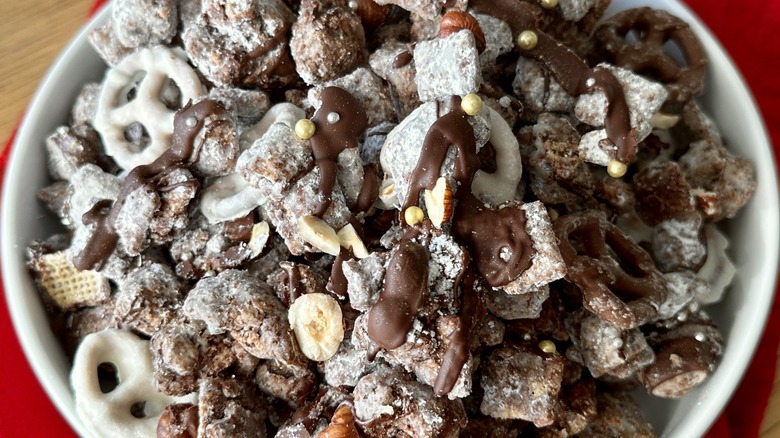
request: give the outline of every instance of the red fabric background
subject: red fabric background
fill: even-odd
[[[777,156],[780,144],[780,82],[773,76],[780,68],[780,39],[774,37],[773,32],[780,27],[780,3],[755,0],[716,2],[709,0],[685,0],[715,34],[732,57],[743,74],[754,94],[765,119]],[[0,350],[5,358],[0,363],[0,437],[70,437],[75,435],[48,398],[32,372],[17,341],[5,301],[0,301]],[[745,378],[727,408],[708,434],[707,438],[748,437],[757,436],[769,395],[773,386],[777,348],[780,337],[780,306],[775,302],[765,333]],[[3,176],[10,148],[6,146],[0,155],[0,182]],[[106,0],[97,0],[93,13]]]

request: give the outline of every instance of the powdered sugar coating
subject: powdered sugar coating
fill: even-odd
[[[174,316],[182,300],[181,285],[168,265],[152,264],[132,270],[118,288],[115,298],[114,317],[127,328],[132,329],[149,336],[156,332]]]
[[[532,422],[539,428],[552,424],[555,417],[554,413],[555,401],[560,388],[563,370],[564,360],[560,355],[548,355],[540,350],[534,351],[527,347],[505,346],[493,352],[487,359],[481,384],[484,392],[480,410],[483,414],[497,418],[520,419]]]
[[[445,437],[450,438],[458,436],[458,431],[466,422],[465,412],[460,401],[452,401],[442,397],[435,397],[429,387],[409,379],[394,369],[383,367],[360,379],[354,391],[354,399],[356,418],[365,424],[363,431],[369,437],[398,436]]]
[[[526,231],[532,240],[534,253],[531,258],[531,266],[517,278],[505,286],[501,286],[502,290],[510,294],[522,294],[532,291],[561,278],[566,274],[566,266],[557,248],[556,239],[546,208],[541,202],[537,201],[523,205],[519,208],[524,211],[526,218]]]
[[[381,78],[370,69],[363,67],[359,67],[352,72],[323,84],[311,88],[308,93],[308,98],[310,103],[316,111],[321,105],[320,95],[323,88],[329,86],[335,86],[346,90],[359,99],[368,119],[369,128],[383,122],[394,120],[396,116],[388,86]]]
[[[513,90],[527,110],[535,113],[546,112],[565,112],[573,107],[575,100],[565,92],[557,82],[547,74],[537,62],[520,57],[517,63],[516,74],[512,84]]]
[[[399,119],[406,118],[419,104],[419,95],[415,79],[416,71],[413,61],[403,66],[396,66],[396,60],[405,53],[411,54],[411,46],[407,43],[394,40],[387,40],[369,56],[369,64],[374,72],[389,83],[392,101]]]
[[[599,64],[597,68],[609,70],[621,85],[624,91],[628,107],[632,134],[637,142],[643,140],[652,130],[651,117],[660,109],[668,94],[662,85],[644,78],[625,69],[607,64]],[[599,165],[606,166],[615,155],[616,150],[609,140],[605,128],[584,134],[579,146],[580,156],[586,161]],[[603,127],[607,112],[607,100],[601,91],[580,96],[575,107],[574,112],[578,119],[595,127]]]
[[[254,87],[265,87],[288,84],[297,78],[292,66],[286,39],[295,16],[281,0],[257,2],[250,1],[203,0],[202,12],[196,20],[184,29],[182,37],[187,53],[202,74],[208,79],[218,85],[249,88]]]
[[[115,31],[119,41],[127,47],[135,47],[150,46],[168,43],[175,36],[178,25],[177,2],[173,0],[118,0],[112,10],[112,18]]]
[[[317,1],[311,0],[302,0],[299,11],[298,18],[292,27],[292,37],[290,41],[291,53],[296,65],[296,71],[306,83],[312,85],[332,80],[350,72],[365,62],[367,58],[365,46],[365,35],[360,19],[352,9],[344,2],[336,0]],[[331,62],[332,59],[338,59],[337,63]]]
[[[274,359],[290,362],[301,356],[289,335],[290,328],[288,323],[286,310],[274,293],[270,286],[255,279],[243,271],[227,270],[214,277],[201,279],[190,292],[184,302],[182,310],[188,318],[206,322],[210,334],[230,333],[233,338],[249,352],[256,357],[264,359]]]
[[[697,212],[659,223],[653,230],[652,246],[654,258],[663,272],[670,272],[687,269],[696,271],[705,260],[707,249],[701,232],[702,218]]]
[[[476,45],[473,34],[469,31],[461,31],[445,37],[418,43],[414,50],[414,59],[416,70],[415,79],[420,100],[424,102],[429,102],[455,95],[463,96],[477,91],[482,82],[481,69],[478,60]]]
[[[625,178],[616,179],[588,161],[606,164],[616,151],[602,130],[608,103],[601,92],[575,98],[566,94],[548,70],[551,59],[529,60],[517,46],[510,24],[490,15],[475,14],[486,36],[486,50],[478,55],[470,31],[437,36],[444,11],[467,9],[466,1],[403,0],[385,9],[369,1],[205,0],[172,3],[162,0],[158,8],[176,7],[179,22],[167,47],[183,55],[202,80],[202,95],[219,102],[225,113],[208,115],[198,132],[178,132],[194,139],[192,156],[127,194],[115,225],[119,242],[104,264],[90,274],[105,287],[101,293],[71,305],[46,307],[69,351],[89,333],[120,326],[151,337],[155,385],[172,396],[198,391],[199,436],[274,434],[280,437],[321,436],[339,406],[356,415],[360,436],[481,436],[485,434],[551,436],[646,432],[644,423],[628,399],[603,395],[641,384],[660,396],[681,395],[710,374],[720,347],[717,331],[697,313],[699,301],[717,300],[731,277],[710,274],[726,265],[721,241],[710,241],[705,223],[729,217],[746,202],[756,184],[750,167],[727,151],[714,125],[693,102],[682,107],[678,126],[644,138]],[[431,225],[432,202],[409,202],[422,208],[422,221],[412,226],[399,209],[421,157],[431,127],[467,92],[477,92],[484,110],[469,117],[477,150],[457,153],[450,145],[440,172],[450,185],[456,223],[471,193],[491,209],[525,212],[532,267],[501,289],[490,290],[472,264],[482,256],[466,248],[446,220],[440,228]],[[583,309],[631,318],[623,302],[631,292],[616,290],[617,301],[586,299],[569,280],[551,225],[566,216],[586,211],[604,218],[599,228],[616,223],[656,257],[647,264],[665,264],[666,299],[650,302],[641,327],[620,330]],[[102,200],[105,207],[117,198],[125,175],[105,153],[103,141],[91,126],[102,84],[83,88],[70,121],[50,138],[53,182],[38,197],[69,227],[68,233],[31,246],[31,253],[72,257],[80,252],[97,229],[84,214]],[[343,232],[330,256],[321,253],[322,244],[298,228],[299,218],[311,215],[323,199],[321,158],[295,125],[322,107],[322,88],[335,85],[355,96],[367,114],[369,129],[354,135],[355,143],[335,158],[335,186],[322,229],[355,230],[349,241]],[[421,301],[398,348],[380,350],[368,333],[368,316],[382,293],[403,288],[386,275],[388,260],[400,243],[411,240],[422,247],[427,257]],[[345,335],[332,358],[316,364],[305,359],[290,331],[287,307],[301,295],[328,294],[341,311]],[[523,3],[542,30],[594,65],[599,62],[590,36],[609,0],[562,0],[550,11],[535,2]],[[165,24],[138,12],[149,0],[138,0],[92,37],[102,55],[114,64],[162,37]],[[621,77],[638,141],[657,110],[656,86],[638,75]],[[155,96],[171,112],[186,104],[181,87],[166,79]],[[134,120],[121,133],[139,151],[152,142],[146,125]],[[473,159],[479,170],[468,188],[452,177],[458,161]],[[519,169],[521,160],[527,176],[498,181],[501,166]],[[690,255],[706,243],[710,265],[703,268]],[[139,74],[121,90],[130,101],[137,97]],[[709,348],[698,356],[680,354],[679,343]],[[369,204],[380,180],[378,201],[356,212],[358,196]],[[520,154],[508,161],[500,152],[503,148]],[[434,396],[448,379],[447,396]],[[258,226],[264,231],[261,245],[254,236]],[[511,255],[505,248],[495,256],[505,260]],[[611,255],[625,249],[607,245]],[[697,232],[701,246],[690,245]],[[433,96],[420,105],[421,93]]]
[[[380,157],[383,170],[393,179],[398,200],[403,204],[408,190],[412,174],[419,160],[425,138],[430,127],[441,114],[445,114],[449,110],[448,103],[427,102],[422,104],[391,131],[387,136]],[[483,107],[482,111],[475,116],[467,118],[474,128],[477,151],[488,141],[490,133],[490,119],[488,107]],[[455,151],[451,147],[443,163],[440,175],[446,177],[451,187],[457,187],[452,174],[454,170]]]

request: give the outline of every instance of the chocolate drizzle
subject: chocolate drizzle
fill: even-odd
[[[478,271],[492,287],[505,285],[516,278],[529,267],[533,248],[532,242],[525,229],[525,215],[522,210],[512,207],[495,210],[486,207],[470,190],[472,179],[481,164],[477,155],[473,129],[468,121],[466,114],[460,106],[460,99],[454,96],[450,112],[438,118],[426,135],[420,157],[412,176],[404,208],[415,205],[423,188],[432,188],[440,175],[440,170],[450,146],[454,146],[457,152],[453,178],[460,184],[453,197],[459,201],[454,214],[452,233],[457,240],[468,247],[472,254]]]
[[[632,161],[637,151],[637,143],[631,127],[628,107],[622,87],[611,72],[602,68],[591,68],[570,49],[554,40],[539,29],[538,22],[530,5],[519,0],[472,0],[469,5],[477,12],[487,14],[504,21],[509,25],[516,39],[522,31],[531,30],[537,34],[537,45],[529,50],[520,50],[521,54],[541,62],[552,74],[556,80],[567,93],[573,96],[600,91],[604,92],[608,101],[608,107],[605,125],[608,138],[617,147],[616,160],[627,164]]]
[[[475,278],[473,270],[468,261],[460,277],[455,282],[455,287],[462,283],[463,302],[459,314],[459,324],[457,328],[449,337],[449,344],[442,359],[442,363],[434,385],[434,391],[436,395],[441,396],[450,392],[456,383],[462,369],[469,357],[469,343],[470,333],[476,322],[480,300],[475,289]]]
[[[367,316],[369,337],[381,347],[390,350],[401,346],[406,340],[406,336],[412,324],[428,290],[429,254],[426,248],[418,243],[408,240],[399,243],[389,260],[387,272],[385,273],[384,286],[378,301],[368,312]]]
[[[158,190],[159,181],[172,170],[190,165],[193,159],[195,138],[205,124],[205,120],[208,116],[223,114],[225,110],[218,101],[204,100],[194,105],[190,102],[175,114],[174,121],[174,128],[171,140],[171,147],[150,164],[138,166],[129,172],[123,183],[116,201],[108,208],[109,201],[105,200],[98,203],[89,211],[83,215],[82,220],[85,225],[95,224],[96,228],[82,252],[74,258],[74,265],[78,270],[99,269],[114,250],[118,241],[115,225],[118,216],[128,196],[139,187],[150,186]]]
[[[280,263],[280,267],[284,272],[282,280],[282,283],[285,289],[284,300],[289,307],[301,294],[301,290],[302,286],[299,272],[294,263],[285,261]]]
[[[452,234],[470,250],[478,271],[490,286],[496,287],[508,284],[530,267],[533,250],[533,243],[525,228],[526,220],[524,211],[511,205],[497,210],[488,208],[473,195],[469,195],[462,198],[455,211],[452,229]]]
[[[401,68],[411,63],[413,59],[413,55],[412,50],[408,49],[399,53],[394,59],[393,68]]]
[[[358,146],[357,139],[367,127],[367,117],[359,101],[346,90],[336,87],[325,87],[321,93],[322,105],[315,114],[312,120],[316,128],[315,135],[310,139],[315,162],[320,171],[319,193],[322,198],[313,215],[320,217],[324,216],[332,201],[332,192],[335,187],[338,169],[337,162],[339,154],[347,148],[353,148]]]
[[[287,39],[291,27],[287,22],[282,27],[278,29],[273,37],[268,39],[264,44],[260,44],[251,51],[242,56],[240,61],[242,66],[248,66],[258,62],[260,59],[265,57],[274,50],[281,48],[278,54],[263,71],[257,75],[262,78],[267,82],[271,81],[272,76],[276,75],[282,83],[293,82],[297,76],[295,64],[289,51],[289,45]]]
[[[422,188],[432,189],[440,175],[440,169],[451,145],[456,148],[457,154],[454,173],[454,177],[463,191],[457,193],[469,193],[474,174],[479,168],[479,161],[477,157],[473,126],[468,122],[467,115],[460,105],[461,98],[454,95],[451,101],[452,107],[450,111],[436,120],[429,130],[425,138],[418,162],[412,174],[409,191],[406,198],[404,209],[417,203]]]
[[[452,96],[450,112],[438,117],[427,133],[418,162],[412,174],[404,209],[416,204],[422,189],[433,187],[440,176],[440,171],[450,147],[456,150],[454,177],[459,185],[453,197],[459,202],[453,216],[452,235],[469,249],[477,269],[491,286],[506,285],[530,267],[533,250],[533,243],[525,228],[525,213],[514,202],[499,209],[491,209],[479,200],[470,189],[474,175],[480,166],[473,129],[464,110],[460,107],[460,97]],[[403,344],[422,300],[427,292],[428,264],[429,255],[426,247],[414,241],[430,223],[424,220],[421,225],[407,226],[395,252],[388,263],[384,286],[378,302],[368,312],[368,336],[382,348],[393,349]],[[460,325],[450,338],[434,388],[437,395],[444,395],[452,390],[469,356],[468,346],[471,329],[476,322],[480,299],[475,290],[475,272],[468,257],[464,261],[465,269],[455,281],[455,288],[461,287],[463,296],[459,315]],[[371,359],[378,352],[378,348],[368,353]],[[437,116],[441,109],[437,101]]]
[[[331,273],[328,285],[327,286],[331,291],[339,296],[344,297],[347,295],[347,291],[348,283],[343,270],[343,263],[352,258],[352,253],[342,247],[339,253],[336,257],[331,268]]]
[[[353,209],[355,213],[367,212],[378,198],[379,197],[380,181],[376,165],[374,164],[368,164],[363,167],[364,176],[362,185],[354,209]]]

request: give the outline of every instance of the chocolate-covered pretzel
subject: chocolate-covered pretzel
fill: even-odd
[[[703,90],[708,60],[701,44],[687,23],[666,12],[645,7],[627,10],[608,19],[596,30],[595,36],[598,49],[607,60],[616,64],[630,69],[637,73],[654,77],[664,83],[669,93],[668,102],[685,103]],[[670,41],[674,42],[684,54],[685,62],[681,63],[665,50],[665,44]],[[631,32],[638,40],[634,42],[628,38]]]
[[[668,321],[656,323],[651,334],[647,336],[648,343],[652,346],[655,352],[656,360],[640,372],[639,376],[649,393],[658,397],[677,398],[685,396],[689,391],[707,378],[714,370],[717,359],[722,353],[723,341],[722,336],[715,325],[705,313],[699,312],[691,315],[683,313]]]
[[[585,211],[562,216],[554,224],[554,229],[559,242],[559,250],[568,268],[565,279],[577,285],[583,294],[583,306],[614,327],[625,330],[637,327],[655,318],[659,304],[663,302],[667,293],[665,284],[650,255],[621,230],[596,211]]]

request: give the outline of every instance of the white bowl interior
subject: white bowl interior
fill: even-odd
[[[730,253],[739,272],[724,302],[707,308],[724,333],[726,348],[719,367],[706,383],[681,401],[659,400],[637,391],[637,398],[658,433],[664,436],[685,438],[703,435],[723,408],[738,384],[750,360],[761,335],[774,295],[780,238],[777,177],[772,153],[763,124],[749,91],[728,57],[712,36],[685,7],[672,0],[614,0],[608,14],[631,7],[648,6],[665,9],[689,22],[702,41],[710,59],[710,72],[702,102],[708,113],[717,123],[731,149],[751,162],[756,168],[759,187],[750,203],[727,227],[731,242]],[[4,285],[13,322],[26,355],[42,385],[61,412],[79,434],[86,437],[86,431],[77,417],[69,382],[69,365],[49,325],[34,285],[25,266],[25,249],[31,240],[45,238],[59,229],[56,222],[35,199],[37,190],[48,182],[44,138],[58,126],[67,123],[72,103],[85,82],[101,80],[106,66],[87,42],[87,34],[108,18],[109,9],[105,7],[73,40],[50,70],[37,92],[17,136],[7,171],[2,200],[3,218],[0,239]]]
[[[704,435],[726,404],[738,385],[751,359],[762,333],[774,296],[778,263],[778,249],[780,242],[777,176],[774,157],[763,122],[751,94],[733,63],[712,34],[686,7],[676,2],[645,0],[623,0],[614,2],[607,15],[618,9],[645,6],[662,8],[690,23],[691,27],[701,40],[709,58],[710,66],[704,93],[700,100],[708,115],[715,120],[729,149],[744,157],[755,166],[758,184],[754,197],[735,219],[728,221],[725,226],[730,238],[729,253],[737,269],[737,274],[724,301],[705,308],[723,332],[726,349],[716,371],[706,382],[681,400],[671,401],[661,400],[648,395],[643,391],[637,391],[634,395],[658,433],[670,437],[692,437]]]
[[[50,69],[35,94],[17,134],[10,157],[3,186],[2,209],[2,225],[0,237],[3,280],[10,312],[19,340],[32,368],[45,390],[66,419],[81,436],[89,436],[75,412],[75,405],[69,382],[69,364],[61,346],[52,332],[38,294],[25,266],[25,249],[31,240],[44,238],[63,229],[36,199],[36,192],[49,182],[46,167],[45,139],[48,133],[68,122],[73,102],[84,84],[90,81],[101,81],[107,66],[94,51],[87,41],[88,33],[109,18],[110,9],[104,8],[96,17],[81,29]]]

